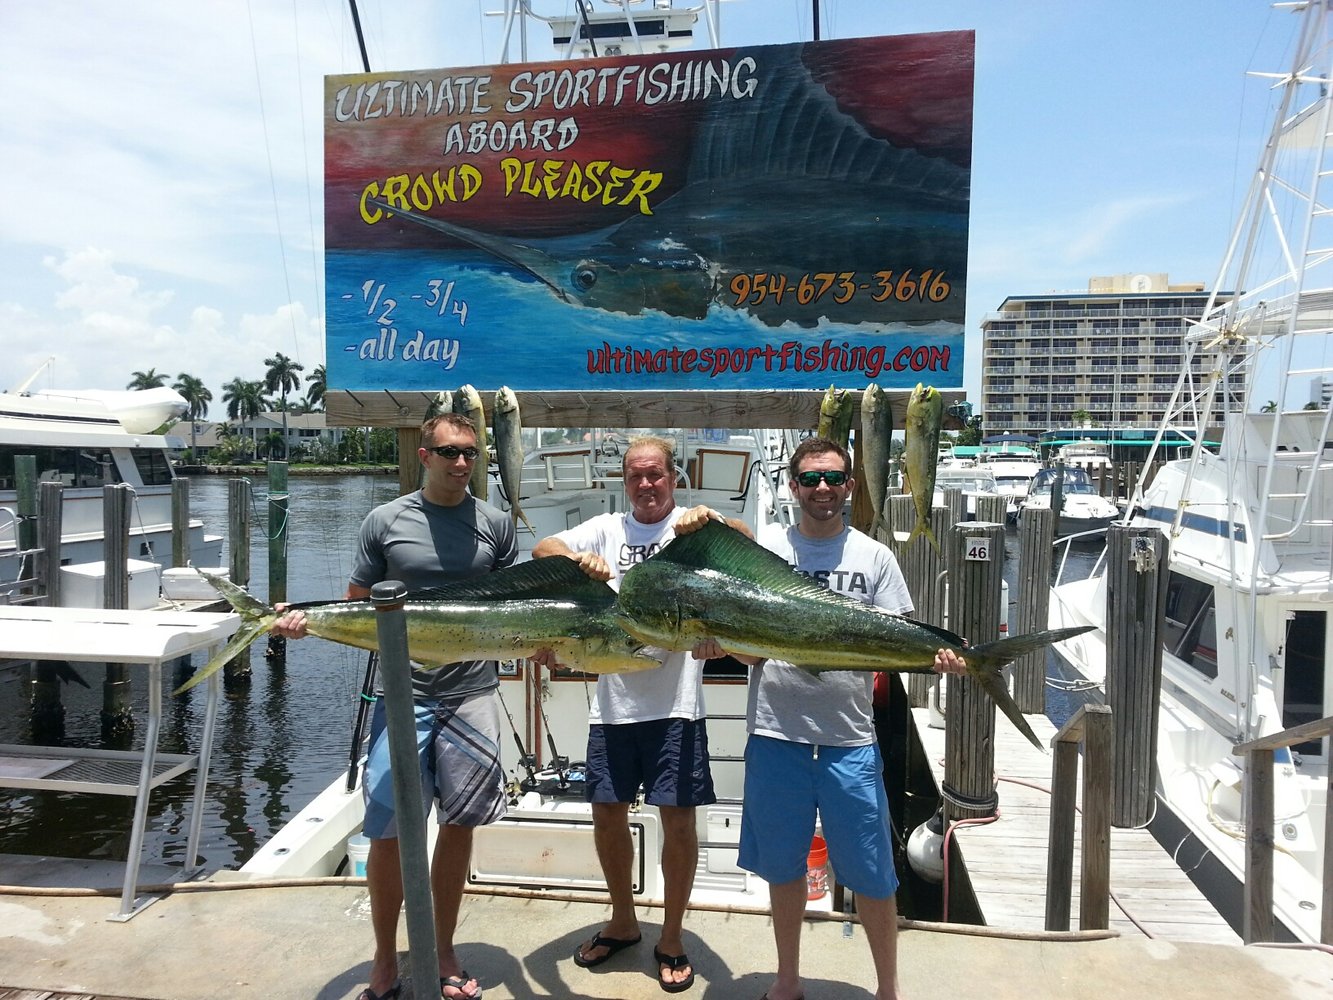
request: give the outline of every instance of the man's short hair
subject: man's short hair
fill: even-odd
[[[656,450],[662,458],[669,474],[674,468],[674,444],[667,439],[655,436],[646,435],[631,438],[622,459],[622,473],[626,470],[629,455],[636,450]]]
[[[470,432],[475,439],[479,437],[476,426],[470,417],[463,414],[449,412],[436,415],[425,420],[421,426],[421,433],[423,440],[434,431],[436,427],[442,424],[461,430]]]
[[[831,453],[837,454],[841,459],[844,472],[851,473],[851,456],[845,447],[829,439],[815,436],[803,440],[794,451],[789,463],[790,478],[795,479],[800,470],[800,463],[807,455],[819,455]]]

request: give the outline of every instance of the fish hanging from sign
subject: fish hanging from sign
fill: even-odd
[[[460,225],[381,198],[367,197],[364,203],[486,253],[540,281],[564,303],[633,316],[650,309],[684,319],[703,319],[716,306],[742,311],[769,326],[792,322],[807,328],[824,321],[848,324],[962,322],[967,254],[970,169],[947,158],[927,154],[871,132],[857,116],[841,106],[802,60],[802,45],[763,49],[764,74],[750,102],[713,101],[700,120],[683,184],[663,200],[611,227],[580,235],[518,240]]]

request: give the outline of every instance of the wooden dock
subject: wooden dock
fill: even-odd
[[[962,856],[985,923],[993,927],[1027,931],[1044,930],[1045,893],[1052,756],[1038,751],[1002,717],[998,716],[995,733],[995,764],[1000,818],[990,823],[957,827],[952,835]],[[1111,888],[1110,927],[1125,936],[1217,944],[1240,944],[1239,937],[1146,829],[1111,829]],[[913,716],[938,787],[944,776],[944,729],[929,729],[927,709],[913,709]],[[1076,815],[1073,902],[1071,908],[1074,930],[1078,917],[1079,819]],[[1049,744],[1055,726],[1043,715],[1028,715],[1027,719],[1039,738]]]

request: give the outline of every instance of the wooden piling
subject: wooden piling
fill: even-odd
[[[421,431],[419,426],[397,427],[397,434],[399,461],[399,495],[405,495],[418,489],[422,484],[424,469],[417,454],[421,444]]]
[[[129,537],[131,518],[132,489],[123,483],[103,486],[103,608],[125,610],[129,603]],[[134,720],[130,702],[130,680],[127,665],[107,662],[103,689],[102,730],[104,742],[115,745],[129,742],[134,729]]]
[[[63,526],[63,484],[59,482],[43,482],[39,486],[37,532],[40,551],[37,561],[37,583],[45,606],[60,607],[62,580],[60,570],[61,541]],[[53,666],[46,663],[37,663],[30,679],[30,725],[35,738],[42,742],[63,743],[65,714],[60,679]]]
[[[1048,621],[1055,515],[1048,509],[1025,510],[1019,518],[1020,552],[1016,595],[1017,615],[1010,634],[1021,635],[1048,628]],[[1020,656],[1013,666],[1014,696],[1020,710],[1026,713],[1045,713],[1046,649]]]
[[[995,495],[993,496],[977,496],[976,501],[976,514],[975,519],[982,522],[1005,523],[1007,517],[1008,497]]]
[[[61,589],[61,542],[63,530],[63,484],[59,482],[40,483],[37,522],[37,547],[41,550],[37,560],[37,578],[47,606],[55,607],[60,605]]]
[[[1054,752],[1050,814],[1046,896],[1045,929],[1049,931],[1069,931],[1074,853],[1075,806],[1078,784],[1079,745],[1084,746],[1080,898],[1080,930],[1106,929],[1109,925],[1110,792],[1113,742],[1111,709],[1104,705],[1084,705],[1068,720],[1052,741]]]
[[[231,582],[243,587],[248,585],[250,577],[251,485],[249,480],[242,478],[234,478],[228,481],[228,513],[229,575]],[[249,684],[251,677],[250,652],[248,647],[224,665],[224,685]]]
[[[171,566],[176,567],[184,567],[189,563],[191,555],[189,541],[190,497],[190,481],[183,477],[173,478],[171,502],[172,524],[172,557]]]
[[[287,551],[289,504],[288,481],[288,463],[271,461],[268,465],[268,602],[271,606],[287,600]],[[265,656],[270,660],[285,661],[285,638],[272,633],[268,636]]]
[[[16,514],[17,518],[16,541],[18,550],[31,552],[37,546],[37,532],[36,519],[38,512],[37,496],[38,492],[38,482],[35,455],[17,455],[15,459]],[[17,576],[19,580],[32,579],[34,561],[31,556],[23,556],[18,561]],[[33,590],[31,586],[20,589],[20,594],[31,595]]]
[[[951,674],[947,679],[945,788],[945,821],[993,816],[998,803],[994,787],[994,749],[995,705],[976,680]],[[954,526],[948,538],[949,591],[948,600],[950,629],[975,645],[999,638],[998,622],[1003,578],[1003,523],[973,521]]]
[[[941,626],[945,619],[944,584],[941,578],[945,560],[922,534],[908,544],[902,541],[896,545],[896,553],[913,601],[915,619]],[[890,497],[891,530],[910,532],[916,523],[916,514],[911,495]],[[925,675],[910,675],[907,684],[909,703],[916,708],[927,704],[933,678]],[[936,508],[931,511],[931,523],[937,539],[947,540],[951,514],[947,508]]]
[[[1112,524],[1107,531],[1107,639],[1106,700],[1114,715],[1115,749],[1112,820],[1116,826],[1130,827],[1145,824],[1153,813],[1158,722],[1157,709],[1161,687],[1162,631],[1166,599],[1168,538],[1157,529]]]

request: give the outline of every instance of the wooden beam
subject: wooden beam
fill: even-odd
[[[816,429],[823,390],[705,390],[637,391],[522,391],[516,392],[524,427],[705,428],[754,429]],[[331,426],[411,427],[420,424],[435,391],[400,390],[355,391],[329,390],[324,397],[327,423]],[[909,390],[885,390],[894,410],[894,426],[904,427]],[[494,390],[480,392],[489,424],[492,417]],[[962,389],[941,391],[947,406],[966,398]],[[856,391],[853,427],[859,427],[860,391]]]

